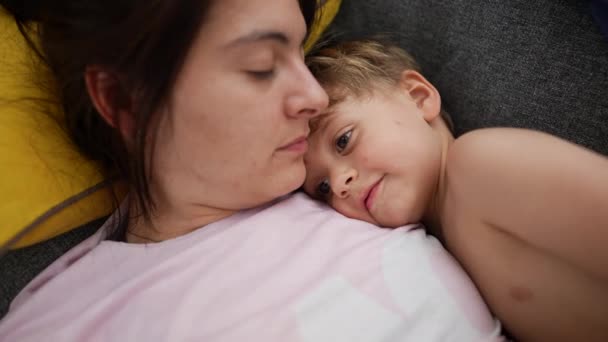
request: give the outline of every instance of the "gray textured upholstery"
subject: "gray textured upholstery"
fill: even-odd
[[[545,0],[478,1],[456,0],[343,0],[342,8],[333,26],[334,31],[351,32],[345,36],[391,33],[399,43],[417,58],[427,76],[437,87],[442,94],[445,107],[453,117],[458,134],[477,128],[495,126],[512,126],[538,129],[560,136],[608,155],[608,43],[600,35],[598,27],[591,17],[587,1]],[[70,247],[92,233],[102,222],[96,221],[80,229],[36,246],[12,253],[0,260],[0,317],[10,300],[33,276]]]
[[[81,227],[47,241],[28,247],[10,252],[0,259],[0,317],[4,316],[11,301],[28,282],[57,258],[69,250],[70,248],[94,233],[105,222],[105,218],[93,221]]]

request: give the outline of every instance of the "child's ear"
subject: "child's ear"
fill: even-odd
[[[422,110],[425,121],[429,122],[436,118],[440,114],[441,106],[441,98],[439,93],[435,87],[424,77],[419,72],[412,70],[407,70],[402,73],[400,83],[400,87],[405,90],[420,109]]]
[[[94,106],[105,121],[111,126],[118,130],[125,141],[132,141],[135,133],[135,119],[132,110],[132,102],[130,97],[115,74],[101,67],[95,66],[88,66],[85,71],[85,81],[89,95]]]

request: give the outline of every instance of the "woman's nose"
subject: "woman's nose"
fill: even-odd
[[[298,77],[293,81],[296,82],[294,90],[289,96],[287,100],[287,105],[286,112],[289,117],[296,118],[303,118],[310,119],[320,114],[328,105],[328,96],[327,94],[310,72],[304,63],[302,63],[298,68],[299,77]]]

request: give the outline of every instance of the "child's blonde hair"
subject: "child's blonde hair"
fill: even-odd
[[[377,40],[358,40],[354,41],[347,41],[320,47],[307,58],[306,62],[312,73],[329,95],[329,105],[328,112],[331,112],[331,108],[351,96],[358,98],[371,95],[378,88],[398,86],[404,71],[409,70],[421,72],[420,67],[410,54],[393,44]],[[445,111],[441,108],[441,116],[450,130],[453,131],[452,120]],[[311,120],[311,129],[315,130],[321,120],[322,116]]]

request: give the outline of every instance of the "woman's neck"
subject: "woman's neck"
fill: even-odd
[[[156,208],[160,208],[153,211],[148,219],[136,214],[141,212],[135,200],[132,200],[129,209],[129,213],[136,213],[129,215],[129,221],[126,232],[126,241],[130,243],[149,243],[160,242],[178,237],[192,232],[207,225],[233,215],[236,211],[208,207],[189,203],[185,203],[181,205],[167,203],[167,201],[156,201]]]

